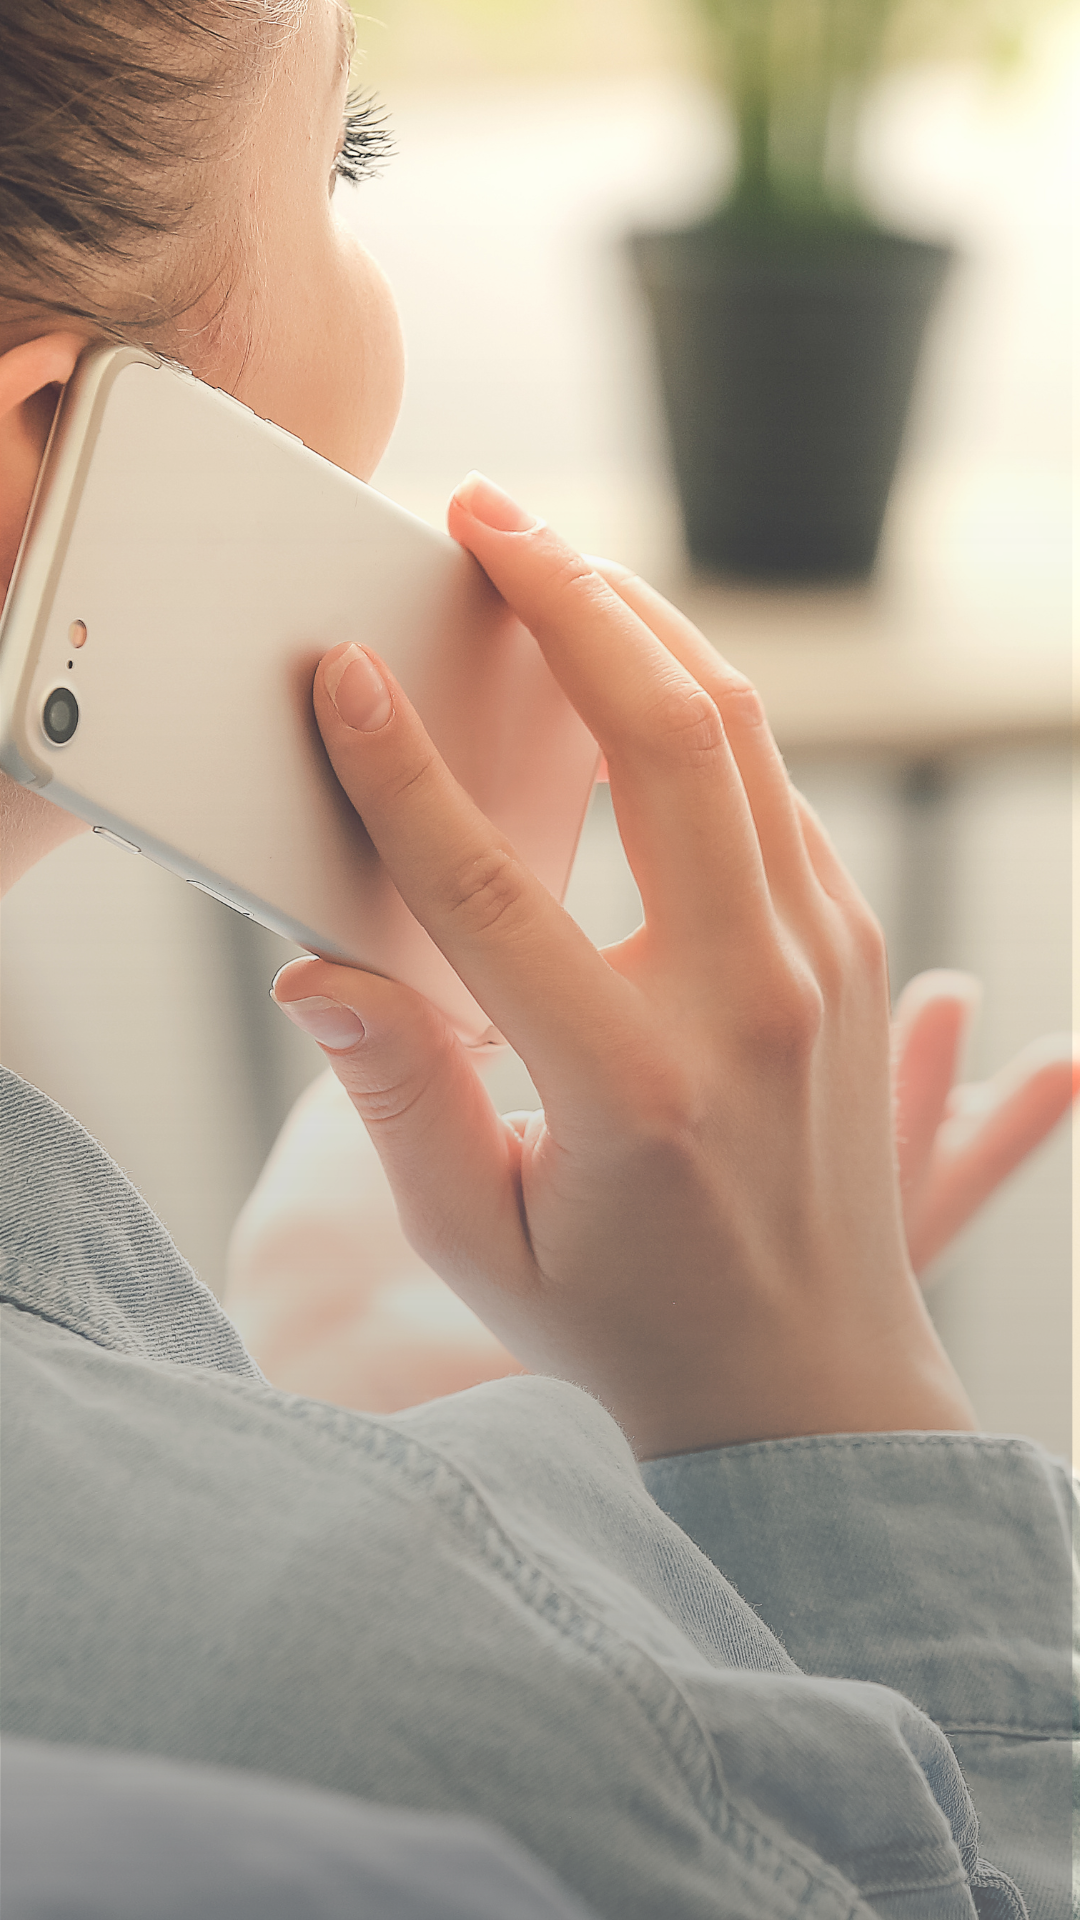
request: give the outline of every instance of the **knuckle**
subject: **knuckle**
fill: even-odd
[[[865,999],[868,992],[876,996],[888,996],[888,959],[884,933],[875,915],[862,901],[833,908],[829,926],[815,953],[814,972],[826,1006],[837,1012]]]
[[[601,573],[582,556],[559,542],[552,552],[548,588],[556,605],[564,599],[576,607],[583,600],[590,603],[602,600],[608,589]]]
[[[860,900],[844,904],[837,916],[838,926],[818,969],[831,998],[836,1002],[853,994],[862,994],[868,986],[876,990],[888,978],[888,961],[885,937],[880,922],[866,903]]]
[[[425,1083],[419,1074],[407,1074],[386,1082],[374,1078],[359,1086],[350,1089],[355,1108],[366,1125],[374,1131],[385,1128],[406,1118],[422,1096]]]
[[[359,1115],[373,1136],[407,1123],[428,1093],[453,1045],[449,1031],[427,1003],[419,1002],[413,1020],[349,1059],[340,1076]]]
[[[644,738],[666,762],[675,761],[680,767],[711,766],[725,745],[724,727],[717,705],[703,688],[673,686],[652,705]]]
[[[643,1140],[668,1141],[681,1137],[693,1123],[695,1104],[693,1090],[686,1075],[674,1060],[658,1057],[646,1063],[635,1079],[634,1109],[637,1129]]]
[[[758,690],[748,680],[731,686],[720,694],[720,707],[725,725],[739,727],[745,730],[763,729],[768,725],[764,703]]]
[[[610,586],[617,591],[630,588],[640,583],[640,576],[631,568],[624,563],[599,557],[591,556],[590,561],[593,571]]]
[[[706,1118],[706,1102],[696,1079],[669,1059],[657,1058],[650,1062],[636,1061],[633,1079],[611,1120],[643,1182],[649,1185],[660,1175],[665,1182],[673,1182],[699,1159],[699,1137]]]
[[[835,1009],[846,999],[851,980],[851,955],[844,933],[837,934],[835,922],[817,945],[815,952],[815,976],[826,1005]]]
[[[694,1139],[712,1109],[705,1050],[692,1050],[680,1045],[672,1029],[664,1022],[653,1034],[640,1034],[623,1052],[609,1086],[612,1130],[636,1141],[642,1150],[681,1151]]]
[[[887,949],[884,931],[877,917],[865,902],[860,901],[853,910],[849,920],[850,933],[857,959],[865,971],[876,976],[887,972]]]
[[[471,855],[457,868],[448,890],[447,909],[451,918],[473,934],[486,934],[496,927],[518,906],[522,895],[521,876],[516,856],[507,847],[493,846]]]
[[[426,742],[406,766],[392,767],[379,778],[377,785],[377,797],[379,802],[388,809],[397,810],[428,782],[436,765],[435,750]]]
[[[813,1052],[821,1035],[825,1016],[825,995],[817,978],[809,970],[791,965],[776,969],[756,986],[754,1011],[744,1023],[744,1031],[755,1053],[777,1062],[804,1060]]]
[[[790,1050],[802,1055],[814,1050],[822,1031],[825,1014],[825,998],[818,980],[806,973],[790,983],[781,1004],[784,1037]]]

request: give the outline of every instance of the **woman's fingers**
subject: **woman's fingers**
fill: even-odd
[[[969,974],[937,969],[915,977],[900,994],[894,1018],[894,1074],[896,1136],[906,1237],[913,1268],[920,1273],[961,1229],[997,1187],[1041,1141],[1067,1110],[1080,1087],[1080,1070],[1070,1040],[1045,1040],[1033,1044],[991,1081],[978,1087],[954,1088],[958,1066],[980,995],[979,982]]]
[[[585,936],[450,774],[397,682],[368,653],[352,644],[332,651],[320,664],[313,689],[316,714],[332,765],[406,902],[493,1021],[527,1063],[538,1087],[557,1086],[562,1095],[587,1103],[603,1098],[612,1063],[624,1052],[622,1025],[634,1017],[636,994],[612,971]]]
[[[970,975],[943,969],[924,972],[910,981],[899,996],[893,1020],[893,1049],[896,1140],[901,1191],[910,1248],[911,1224],[930,1165],[936,1139],[957,1074],[960,1056],[979,998],[979,982]]]
[[[477,1301],[476,1275],[497,1272],[508,1290],[527,1284],[533,1265],[519,1206],[517,1171],[521,1141],[498,1117],[465,1052],[441,1016],[419,993],[383,978],[313,958],[288,964],[276,977],[272,994],[281,1011],[323,1046],[324,1055],[362,1119],[386,1172],[407,1239],[422,1259],[437,1259],[439,1273],[492,1320],[489,1296]]]
[[[954,1116],[945,1123],[938,1138],[908,1232],[910,1257],[917,1273],[922,1270],[943,1250],[986,1200],[1058,1124],[1080,1092],[1080,1063],[1074,1039],[1069,1036],[1036,1041],[990,1082],[976,1088],[956,1089]]]
[[[725,951],[743,956],[754,933],[771,925],[772,910],[758,838],[740,774],[714,699],[588,562],[477,476],[465,483],[450,505],[450,532],[477,557],[499,592],[537,639],[549,666],[605,753],[616,815],[655,943],[711,984]]]
[[[853,878],[844,865],[821,819],[804,795],[793,787],[793,797],[808,858],[822,890],[849,915],[869,912],[865,899]]]
[[[802,905],[817,892],[816,876],[806,848],[795,794],[766,717],[761,699],[751,682],[718,653],[684,614],[630,569],[602,558],[591,561],[601,576],[710,695],[718,706],[751,810],[771,890],[780,904]]]

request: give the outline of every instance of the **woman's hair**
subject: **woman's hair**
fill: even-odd
[[[0,0],[0,305],[85,319],[114,335],[151,332],[185,309],[227,272],[230,236],[215,192],[233,145],[236,98],[260,87],[277,44],[302,13],[305,0]],[[206,248],[184,249],[175,243],[190,232],[212,237],[221,258],[208,270]],[[204,285],[190,261],[198,252]]]

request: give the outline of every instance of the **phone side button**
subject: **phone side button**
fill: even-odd
[[[187,883],[222,905],[228,907],[242,917],[251,919],[252,915],[246,910],[238,906],[226,896],[199,882],[190,879]]]
[[[134,854],[140,854],[141,850],[138,846],[112,831],[104,827],[95,825],[92,829],[93,833],[112,845]]]
[[[263,415],[263,423],[271,427],[276,436],[284,438],[298,445],[306,447],[306,442],[298,435],[282,427],[276,422]]]

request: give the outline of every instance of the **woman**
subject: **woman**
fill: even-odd
[[[6,1076],[0,1233],[5,1259],[5,1724],[10,1733],[261,1770],[415,1808],[483,1813],[531,1849],[602,1914],[1013,1913],[1058,1911],[1067,1854],[1067,1480],[1034,1446],[975,1436],[972,1410],[926,1314],[907,1256],[894,1151],[887,973],[879,929],[784,771],[754,691],[650,588],[612,568],[601,574],[477,475],[454,495],[449,524],[528,626],[602,746],[646,925],[601,957],[454,784],[391,675],[361,648],[334,648],[317,669],[314,706],[333,765],[407,900],[533,1073],[544,1112],[500,1121],[453,1037],[425,1001],[393,983],[308,958],[278,976],[278,1005],[317,1038],[375,1141],[411,1241],[534,1373],[378,1421],[268,1388],[231,1327],[100,1150],[35,1092]],[[398,406],[401,359],[392,301],[377,268],[332,217],[333,178],[363,148],[363,123],[342,132],[351,39],[338,0],[268,7],[251,0],[138,0],[108,8],[20,0],[0,24],[0,118],[5,136],[0,343],[1,546],[9,573],[56,395],[86,341],[105,331],[157,345],[362,477],[373,471]],[[80,826],[5,782],[2,853],[8,883]]]

